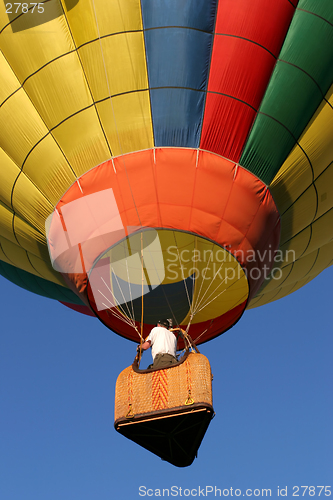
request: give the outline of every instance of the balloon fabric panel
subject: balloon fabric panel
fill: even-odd
[[[257,297],[251,303],[249,307],[255,307],[283,297],[296,290],[304,283],[309,281],[322,271],[333,263],[332,255],[333,201],[332,195],[333,177],[332,147],[333,125],[333,88],[332,86],[295,147],[277,174],[270,187],[280,210],[282,227],[280,250],[286,257],[279,264],[282,274],[280,278],[264,283]],[[310,253],[314,255],[314,264],[310,270],[307,265],[307,257]],[[293,272],[293,268],[297,262],[297,274]],[[307,216],[309,212],[313,217]]]
[[[216,26],[205,109],[200,147],[214,152],[238,162],[275,64],[277,56],[290,23],[294,10],[289,2],[272,2],[273,6],[267,9],[265,0],[258,0],[253,3],[242,0],[241,2],[221,1],[218,6]],[[257,20],[254,24],[247,21],[253,17]],[[251,165],[246,167],[252,172]],[[239,9],[243,14],[238,16]]]
[[[145,30],[161,27],[184,27],[211,33],[214,31],[215,19],[217,0],[182,0],[181,6],[179,0],[141,0],[143,21]]]
[[[294,16],[280,55],[269,83],[263,101],[240,160],[241,165],[249,168],[265,182],[269,184],[272,180],[321,102],[333,80],[333,25],[328,21],[316,15],[316,11],[306,12],[302,10],[302,1],[300,1]],[[324,5],[331,5],[330,0],[323,0]],[[317,2],[315,7],[319,8],[321,2]],[[319,42],[321,49],[317,50]]]
[[[207,85],[208,69],[211,51],[212,35],[201,31],[185,28],[164,28],[145,31],[145,37],[150,91],[151,95],[152,117],[154,129],[155,146],[199,147],[200,129],[204,104],[204,91]]]

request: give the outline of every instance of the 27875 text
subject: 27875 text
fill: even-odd
[[[38,12],[39,13],[43,13],[44,11],[44,7],[43,3],[6,3],[6,13],[9,14],[21,14]]]

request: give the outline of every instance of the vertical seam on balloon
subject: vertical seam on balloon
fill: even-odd
[[[77,45],[76,45],[72,31],[68,21],[66,13],[64,9],[61,1],[60,0],[60,5],[63,12],[63,16],[65,20],[73,45],[74,45],[78,60],[80,64],[89,93],[100,125],[103,134],[110,154],[112,157],[112,153],[111,146],[107,138],[106,133],[103,126],[101,122],[100,116],[93,96],[85,70],[83,63],[81,59]],[[77,179],[77,176],[75,172],[76,177]]]
[[[308,249],[312,239],[313,233],[313,227],[312,229],[313,222],[306,228],[305,229],[309,228],[310,229],[310,233],[308,241],[306,246],[302,253],[300,255],[297,260],[303,257],[306,253],[307,249]]]
[[[203,125],[204,121],[206,107],[208,92],[208,88],[210,76],[212,60],[212,57],[215,40],[216,32],[216,28],[217,18],[218,8],[220,0],[216,0],[215,16],[213,30],[211,34],[212,38],[211,47],[211,51],[210,55],[209,66],[207,70],[207,74],[206,85],[204,100],[202,111],[201,122],[201,126],[200,135],[198,143],[198,148],[200,148],[202,140]]]
[[[156,153],[155,146],[152,151],[153,155],[153,163],[151,167],[152,169],[153,178],[156,197],[157,206],[158,218],[159,225],[162,226],[162,220],[160,210],[160,204],[158,196],[157,182],[156,167],[157,169],[156,160]]]
[[[312,184],[314,188],[316,196],[316,204],[315,213],[313,217],[313,221],[312,222],[314,221],[318,212],[319,204],[319,197],[317,187],[315,183],[315,181],[313,181]]]
[[[15,216],[15,212],[13,212],[12,217],[12,228],[13,234],[19,246],[23,248],[20,243],[17,237],[15,229],[15,220],[14,222]]]
[[[192,216],[194,207],[193,204],[194,196],[196,185],[197,177],[197,173],[199,166],[199,157],[198,160],[198,167],[194,169],[194,175],[193,188],[191,201],[190,212],[189,220],[188,225],[190,231],[191,226]],[[196,150],[192,148],[191,149],[193,153]],[[199,152],[199,149],[198,150]]]
[[[149,69],[148,54],[146,42],[146,30],[144,24],[144,17],[143,13],[142,0],[140,0],[140,10],[141,14],[142,30],[144,45],[145,54],[146,68],[146,73],[148,85],[149,97],[150,111],[151,123],[153,138],[153,145],[154,149],[156,147],[155,138],[155,130],[154,125],[152,99],[150,81]]]

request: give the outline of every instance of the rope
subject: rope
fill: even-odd
[[[125,304],[129,314],[127,316],[126,314],[120,303],[117,299],[115,295],[105,282],[103,278],[101,278],[107,288],[111,294],[111,296],[115,299],[117,307],[119,307],[121,311],[124,315],[126,317],[133,322],[133,326],[135,325],[134,320],[135,319],[131,317],[130,311],[128,305],[124,296],[117,277],[113,270],[112,265],[111,267],[111,272],[115,277],[116,280],[123,299],[124,303]],[[110,301],[109,302],[112,304]]]
[[[215,295],[213,299],[208,302],[207,302],[199,309],[197,308],[196,312],[199,312],[212,302],[215,300],[227,290],[227,288],[224,289],[224,290],[217,295]],[[227,273],[227,276],[222,281],[209,296],[207,299],[208,300],[211,296],[215,294],[220,286],[225,282],[229,275]],[[199,307],[202,301],[201,301],[199,305],[197,306]],[[207,293],[209,286],[206,291],[206,293]],[[234,269],[235,268],[232,268],[232,272]],[[231,284],[230,286],[232,286]],[[215,280],[215,277],[214,278]]]
[[[189,295],[187,287],[187,284],[184,275],[183,269],[184,269],[181,262],[179,251],[176,239],[175,233],[173,230],[174,240],[175,240],[178,257],[180,267],[182,274],[182,276],[186,292],[188,302],[191,315],[192,314],[193,314],[191,301]]]
[[[140,365],[142,355],[142,351],[143,331],[143,324],[144,304],[143,294],[144,284],[144,279],[143,258],[143,234],[141,231],[141,258],[142,276],[142,280],[141,301],[141,326],[140,345],[140,349],[139,353],[138,364]]]
[[[199,297],[205,280],[203,279],[202,278],[201,283],[197,296],[195,304],[193,304],[194,314],[196,313],[196,305],[199,301]],[[213,242],[212,246],[212,250],[210,254],[209,260],[208,261],[207,266],[208,268],[211,259],[213,255],[213,249],[215,244]]]

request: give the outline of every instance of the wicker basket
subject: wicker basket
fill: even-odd
[[[117,379],[115,399],[115,421],[124,418],[136,418],[144,414],[167,409],[173,409],[197,403],[202,403],[212,405],[212,376],[209,361],[203,354],[191,353],[184,362],[176,366],[156,371],[140,373],[134,371],[132,365],[122,371]]]
[[[211,419],[214,414],[212,403],[212,377],[209,361],[204,355],[196,353],[189,353],[182,362],[160,370],[144,370],[140,373],[131,366],[121,372],[116,383],[115,406],[115,426],[116,430],[162,458],[178,466],[187,466],[193,461]],[[173,432],[177,427],[177,432]]]

